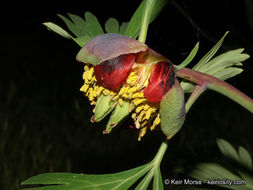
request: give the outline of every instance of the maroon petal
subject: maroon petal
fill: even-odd
[[[129,54],[125,55],[122,55],[115,58],[110,59],[101,63],[101,64],[95,66],[94,69],[96,78],[99,84],[105,88],[107,88],[113,90],[118,90],[123,82],[126,80],[129,74],[136,57],[136,55],[134,54]]]
[[[153,66],[155,67],[149,79],[149,83],[148,85],[144,90],[144,96],[151,102],[157,103],[161,101],[162,97],[168,92],[174,83],[175,78],[175,74],[172,63],[168,62],[160,62]]]

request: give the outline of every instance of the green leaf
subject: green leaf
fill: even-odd
[[[241,178],[218,164],[214,163],[202,163],[196,166],[196,167],[190,174],[191,177],[205,181],[209,179],[216,179],[225,180],[223,179],[236,180],[241,179]]]
[[[89,12],[85,12],[85,20],[81,17],[77,15],[68,13],[69,19],[66,17],[62,15],[58,14],[58,15],[64,22],[68,28],[76,37],[77,38],[73,38],[75,42],[82,47],[83,46],[89,41],[98,35],[102,34],[104,33],[102,28],[97,19],[93,14]]]
[[[252,166],[252,159],[250,154],[249,153],[244,147],[240,146],[239,145],[238,151],[241,163],[242,164],[246,167],[251,170],[253,169]]]
[[[65,38],[70,39],[74,39],[70,34],[59,26],[51,22],[46,22],[42,24],[44,25],[50,30],[60,35]]]
[[[105,29],[107,33],[120,33],[119,30],[119,22],[114,18],[110,18],[106,21],[105,25]]]
[[[28,179],[23,182],[22,181],[22,185],[49,185],[47,186],[31,188],[26,188],[22,190],[76,190],[105,189],[116,190],[127,189],[131,186],[153,166],[150,163],[145,165],[136,168],[121,172],[112,174],[98,175],[77,174],[69,173],[48,173],[35,176]]]
[[[238,172],[243,179],[244,180],[246,181],[246,186],[251,189],[253,189],[253,176],[241,171]]]
[[[198,70],[206,64],[215,54],[221,46],[225,38],[229,32],[227,31],[223,36],[212,48],[197,64],[193,67],[194,70]]]
[[[161,174],[160,167],[157,167],[155,170],[154,174],[153,189],[154,190],[162,190],[164,189],[163,184],[163,182]]]
[[[243,71],[243,69],[238,67],[242,66],[242,62],[249,58],[249,54],[242,53],[244,49],[242,48],[238,48],[240,49],[231,50],[217,56],[206,63],[203,63],[197,67],[192,68],[197,71],[205,73],[213,76],[221,80],[226,80],[235,76],[239,74]],[[191,83],[187,81],[182,81],[181,84],[182,87],[186,93],[192,92],[193,88],[194,90],[194,85]],[[217,45],[220,41],[216,44]]]
[[[199,48],[199,41],[192,50],[188,56],[180,65],[174,66],[176,70],[180,70],[182,68],[186,67],[193,59],[197,53]]]
[[[190,176],[196,179],[201,180],[206,182],[209,180],[242,180],[241,178],[218,164],[212,163],[202,163],[198,165],[197,166],[190,174]],[[230,185],[232,186],[229,186],[230,189],[234,189],[239,190],[238,186]],[[226,185],[219,185],[217,186],[228,187],[228,186]]]
[[[124,35],[125,32],[127,28],[129,23],[127,22],[122,22],[120,26],[120,30],[119,33],[123,35]]]
[[[90,32],[92,38],[93,38],[99,35],[104,33],[103,29],[95,15],[94,15],[90,12],[85,12],[85,18],[87,27]]]
[[[145,1],[142,1],[142,2],[137,9],[131,19],[129,23],[125,32],[125,35],[130,37],[135,38],[138,36],[140,30],[142,14],[145,7]],[[166,5],[167,1],[168,0],[160,0],[158,1],[157,1],[152,11],[149,22],[150,23],[157,17],[162,10],[165,5]]]
[[[151,169],[142,180],[135,189],[136,190],[146,190],[148,187],[150,183],[150,182],[152,179],[154,175],[154,169]]]
[[[57,14],[57,16],[59,16],[64,22],[68,28],[74,35],[78,37],[78,36],[82,36],[84,33],[85,35],[83,27],[79,25],[77,25],[69,19],[66,17],[60,14]]]
[[[168,139],[172,138],[181,128],[184,122],[186,113],[185,109],[184,94],[183,90],[179,84],[179,83],[175,78],[175,83],[171,89],[165,94],[160,103],[160,107],[161,125],[161,129]]]
[[[239,156],[237,152],[231,144],[227,141],[223,139],[217,139],[216,141],[219,148],[222,154],[228,158],[229,158],[237,162],[240,162],[240,160]]]
[[[74,14],[68,13],[69,18],[72,20],[73,24],[73,29],[71,30],[77,37],[85,35],[89,35],[90,37],[91,33],[90,35],[89,31],[86,26],[86,21],[85,23],[84,19],[79,16]]]

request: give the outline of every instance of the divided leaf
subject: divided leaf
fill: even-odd
[[[89,41],[98,35],[102,34],[104,33],[102,28],[97,19],[93,14],[89,12],[85,12],[85,19],[79,16],[74,14],[68,13],[69,19],[66,17],[62,15],[58,14],[58,15],[64,22],[68,28],[76,37],[77,38],[72,37],[72,39],[78,43],[78,45],[82,47],[83,46]]]
[[[227,141],[223,139],[217,139],[217,144],[222,154],[228,158],[229,158],[237,162],[240,162],[240,160],[239,156],[237,152],[231,144]]]
[[[242,48],[237,49],[228,51],[215,57],[216,58],[211,59],[218,50],[220,47],[225,38],[228,33],[227,31],[222,38],[219,41],[193,68],[193,70],[194,70],[208,74],[213,76],[221,80],[226,80],[235,76],[239,74],[243,71],[243,69],[238,67],[242,66],[242,62],[249,58],[249,54],[242,53],[244,49]],[[193,84],[187,81],[182,81],[181,84],[182,87],[186,93],[193,92],[191,91],[195,88]]]
[[[114,18],[110,18],[106,21],[105,25],[105,29],[107,33],[120,33],[119,30],[119,22]]]
[[[112,174],[98,175],[77,174],[69,173],[47,173],[38,175],[30,178],[22,182],[22,185],[48,185],[46,186],[37,187],[31,188],[26,188],[22,190],[71,190],[78,189],[82,190],[99,189],[105,189],[116,190],[127,189],[131,186],[141,177],[150,170],[152,166],[150,163],[136,168],[121,172]]]

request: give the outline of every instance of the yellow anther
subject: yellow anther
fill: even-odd
[[[148,127],[145,127],[141,129],[139,133],[138,141],[140,141],[142,137],[146,134],[147,128]]]
[[[145,101],[147,100],[143,98],[144,99],[134,99],[133,102],[136,106],[144,102]]]
[[[94,71],[92,67],[88,72],[87,77],[88,80],[91,80],[93,76],[93,71]]]
[[[147,121],[143,121],[145,122],[141,123],[141,127],[145,127],[145,126],[147,123]]]
[[[159,114],[155,119],[153,123],[153,124],[157,125],[160,124],[160,119]]]
[[[119,92],[118,95],[120,96],[127,92],[129,88],[128,86],[126,87],[122,87]]]
[[[133,93],[137,91],[137,87],[132,87],[128,90],[128,94],[129,94]]]
[[[138,130],[140,128],[140,124],[138,120],[136,120],[135,122],[135,126]]]
[[[88,93],[88,97],[90,101],[92,101],[94,97],[93,94],[94,96],[94,92],[93,88],[89,88],[88,92],[86,93]]]
[[[104,95],[109,95],[110,91],[106,89],[104,89],[103,92]]]
[[[159,113],[153,122],[152,127],[151,125],[150,130],[154,130],[156,126],[160,124],[160,116]]]
[[[80,89],[80,91],[86,92],[88,90],[89,86],[90,85],[84,84]]]
[[[86,71],[90,70],[89,69],[89,68],[86,64],[84,67],[85,72]]]
[[[149,109],[151,107],[147,104],[145,104],[144,109],[145,111]]]
[[[137,115],[138,114],[134,113],[130,116],[135,120]]]
[[[145,118],[147,121],[150,117],[152,113],[150,109],[147,111],[146,112]]]
[[[140,121],[143,121],[143,116],[145,115],[146,111],[142,110],[138,117],[139,122]]]
[[[96,91],[96,97],[100,96],[101,93],[103,89],[103,87],[98,87]]]
[[[112,99],[113,101],[117,101],[119,98],[119,96],[117,95],[115,96],[113,96]]]
[[[89,104],[93,105],[96,105],[96,101],[93,101]]]
[[[120,105],[121,107],[123,105],[123,101],[120,97],[118,101]]]
[[[132,102],[131,102],[129,106],[129,108],[128,112],[130,113],[134,108],[134,106]]]
[[[142,106],[138,106],[135,111],[137,113],[138,113],[143,109],[144,105],[140,105]]]

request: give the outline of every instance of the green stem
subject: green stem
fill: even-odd
[[[253,113],[253,100],[249,97],[240,91],[224,81],[220,80],[219,79],[207,74],[192,70],[187,68],[184,68],[180,70],[175,74],[179,77],[193,82],[199,85],[199,86],[206,85],[208,89],[210,89],[222,94],[226,96],[239,104],[252,113]]]
[[[145,43],[147,34],[148,27],[151,13],[153,8],[156,1],[157,0],[146,0],[144,9],[143,10],[142,20],[140,32],[138,40],[139,41],[143,43]]]
[[[197,85],[196,86],[193,91],[191,95],[187,101],[185,105],[186,113],[187,113],[193,104],[199,97],[207,88],[207,85],[205,84],[201,86]]]
[[[159,167],[162,159],[165,153],[168,146],[168,140],[166,140],[163,142],[162,143],[155,157],[152,162],[153,162],[156,167]]]

